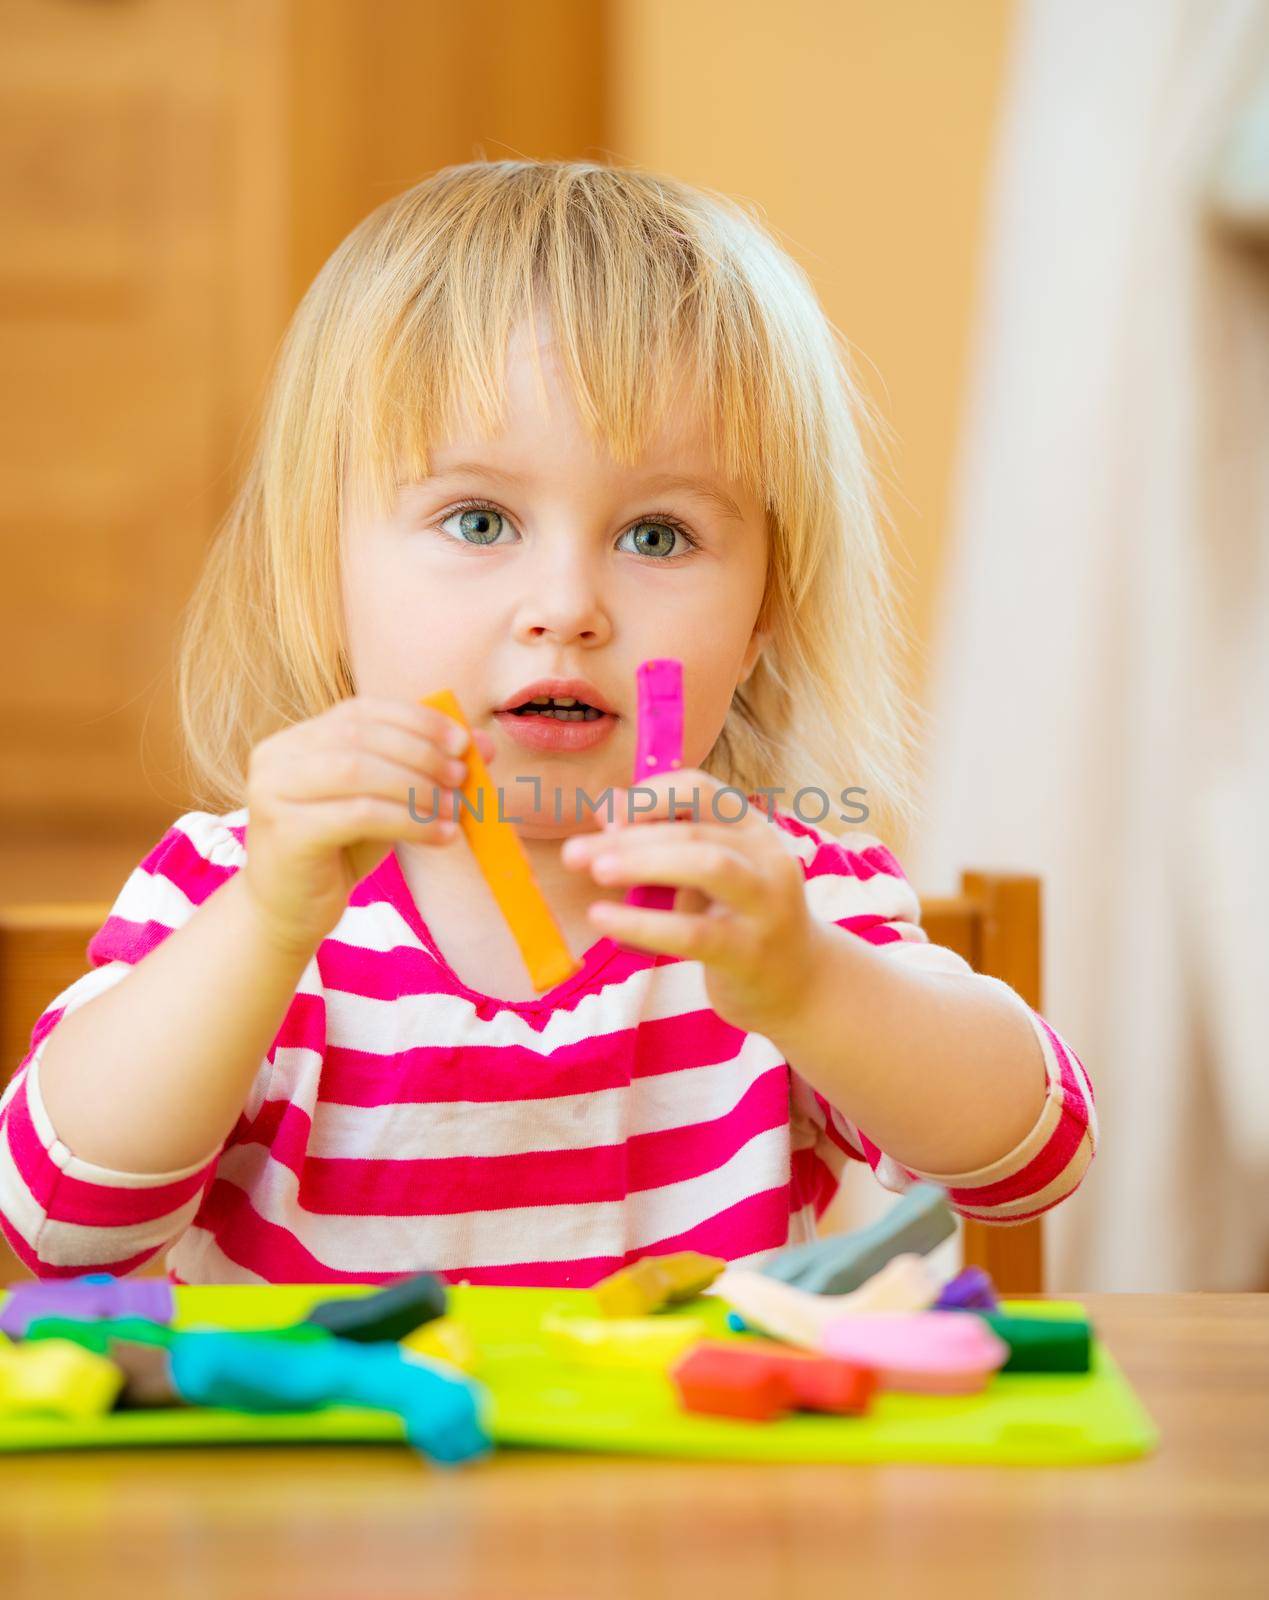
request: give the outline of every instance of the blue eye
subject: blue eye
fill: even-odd
[[[658,514],[656,518],[645,519],[636,524],[623,539],[633,534],[636,542],[636,553],[664,559],[684,552],[675,548],[676,542],[681,541],[689,550],[697,547],[685,528],[676,520]],[[662,536],[658,543],[654,541],[653,547],[639,543],[640,535],[650,529],[659,532]],[[669,537],[668,542],[664,536],[668,531]]]
[[[457,508],[446,516],[441,526],[455,516],[460,517],[460,532],[458,536],[462,541],[479,546],[491,545],[498,541],[500,526],[505,519],[494,507],[474,502]]]
[[[637,543],[632,553],[648,556],[657,561],[680,558],[698,548],[697,540],[678,519],[666,513],[656,513],[637,522],[621,536],[623,541],[633,535]],[[442,529],[454,517],[460,517],[459,532],[449,537],[477,548],[501,544],[500,533],[511,526],[505,514],[487,502],[471,500],[460,503],[449,511],[439,525]],[[640,537],[648,529],[659,530],[660,538],[655,537],[650,541]]]

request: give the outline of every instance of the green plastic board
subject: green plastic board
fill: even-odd
[[[589,1291],[458,1286],[452,1289],[451,1314],[467,1327],[482,1361],[476,1376],[490,1391],[488,1426],[498,1445],[669,1457],[801,1462],[892,1461],[1064,1465],[1128,1459],[1146,1454],[1158,1443],[1156,1429],[1111,1355],[1095,1336],[1089,1374],[995,1376],[981,1394],[951,1397],[881,1392],[866,1417],[846,1418],[801,1413],[776,1422],[754,1423],[684,1413],[664,1372],[572,1366],[553,1354],[538,1331],[546,1311],[592,1316],[599,1311]],[[398,1418],[350,1406],[319,1411],[265,1415],[206,1409],[118,1411],[85,1423],[36,1417],[0,1419],[0,1451],[43,1450],[69,1447],[311,1441],[401,1441]],[[371,1292],[359,1285],[177,1286],[177,1327],[242,1329],[275,1327],[299,1320],[318,1299]],[[726,1330],[726,1304],[707,1295],[666,1314],[705,1319],[714,1338],[743,1338]],[[1002,1309],[1026,1316],[1086,1316],[1078,1301],[1003,1301]]]

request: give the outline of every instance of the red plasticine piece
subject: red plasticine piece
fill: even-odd
[[[769,1421],[793,1408],[843,1415],[859,1415],[867,1411],[878,1385],[877,1373],[871,1368],[826,1357],[792,1351],[778,1344],[755,1340],[742,1343],[704,1342],[694,1347],[670,1372],[685,1409]]]
[[[878,1384],[878,1378],[874,1369],[836,1360],[792,1356],[786,1360],[784,1369],[793,1387],[796,1407],[803,1409],[842,1415],[861,1414],[867,1410]]]
[[[787,1411],[793,1403],[792,1385],[784,1373],[761,1356],[756,1357],[721,1346],[703,1344],[697,1346],[672,1369],[671,1377],[685,1409],[696,1412],[725,1415],[755,1421],[771,1420]]]
[[[655,658],[640,663],[637,669],[638,706],[634,784],[640,784],[651,776],[681,767],[684,717],[683,677],[682,662],[675,658]],[[627,905],[662,910],[673,910],[675,887],[662,885],[635,885],[626,894]]]

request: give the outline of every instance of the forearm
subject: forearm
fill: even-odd
[[[183,926],[175,930],[116,985],[61,1018],[45,1041],[38,1066],[44,1107],[59,1138],[77,1157],[100,1166],[137,1174],[177,1171],[211,1155],[231,1131],[312,953],[283,950],[267,936],[240,873],[215,891]]]
[[[789,1064],[900,1164],[932,1173],[974,1172],[1000,1159],[1020,1143],[1041,1117],[1047,1081],[1043,1056],[1020,996],[972,976],[915,971],[843,929],[817,924],[811,966],[801,1002],[771,1036]]]

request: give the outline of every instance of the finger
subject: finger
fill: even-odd
[[[361,840],[406,840],[442,846],[458,838],[459,824],[443,815],[423,816],[417,809],[414,817],[405,803],[363,794],[344,798],[307,801],[288,806],[282,822],[302,844],[322,847],[351,845]]]
[[[596,834],[576,835],[565,841],[561,853],[565,865],[571,867],[589,864],[597,857],[613,851],[641,851],[659,848],[666,843],[715,843],[729,848],[737,843],[739,837],[729,825],[668,819],[659,821],[642,822],[637,828],[612,829]]]
[[[349,729],[327,728],[320,748],[334,758],[349,757],[361,752],[375,755],[398,764],[414,773],[416,782],[420,777],[447,787],[461,787],[466,780],[468,769],[464,759],[447,754],[432,737],[387,722],[368,721]]]
[[[592,874],[597,882],[608,885],[648,883],[695,889],[743,914],[756,913],[763,901],[763,882],[745,857],[717,843],[679,843],[668,839],[661,846],[617,850],[598,856],[592,864]]]
[[[386,697],[353,696],[340,703],[327,714],[338,723],[359,726],[372,722],[390,724],[434,741],[453,754],[461,754],[470,744],[470,735],[465,727],[436,708],[405,700],[398,700]]]
[[[735,930],[729,918],[694,915],[637,908],[609,901],[597,901],[588,908],[588,916],[592,923],[617,942],[635,949],[678,956],[682,958],[726,965],[736,945]]]
[[[661,820],[684,820],[710,825],[735,826],[752,825],[755,817],[762,819],[760,809],[744,792],[696,769],[681,769],[671,774],[661,774],[629,787],[614,790],[613,811],[621,823],[642,825]]]
[[[310,751],[289,764],[277,790],[280,799],[293,802],[310,802],[364,796],[393,801],[403,806],[410,804],[418,811],[431,813],[440,807],[452,815],[458,786],[443,784],[411,767],[363,750]]]

